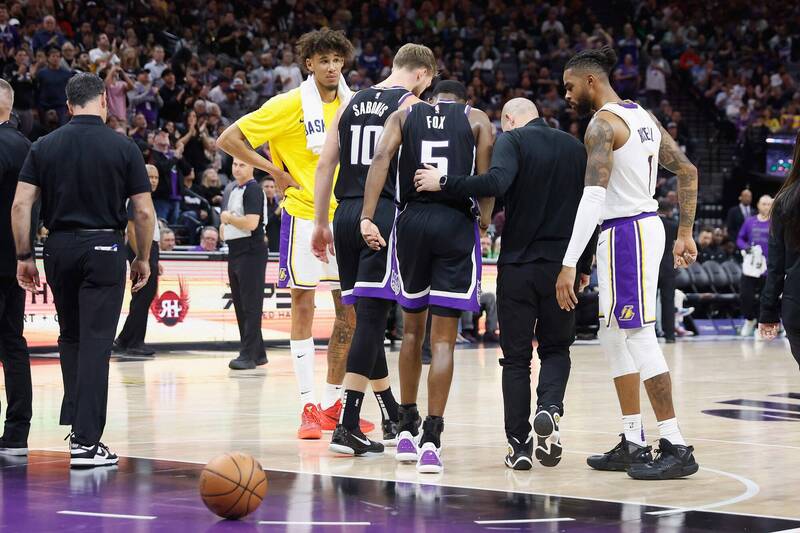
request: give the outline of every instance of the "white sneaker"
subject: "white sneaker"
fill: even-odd
[[[88,468],[104,466],[116,465],[119,460],[118,456],[109,450],[109,448],[101,442],[94,445],[88,446],[83,445],[76,442],[70,436],[70,452],[71,456],[70,465],[73,468]]]
[[[419,450],[417,439],[420,437],[415,437],[408,431],[402,431],[397,437],[395,459],[399,462],[417,462]]]
[[[758,322],[754,319],[750,320],[745,320],[745,321],[740,332],[740,337],[749,337],[753,336]]]
[[[419,450],[419,458],[416,467],[418,473],[430,473],[437,474],[443,472],[443,465],[441,459],[441,448],[437,448],[432,442],[425,442]]]

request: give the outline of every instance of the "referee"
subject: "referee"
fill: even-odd
[[[222,235],[228,245],[228,273],[235,313],[240,334],[241,348],[239,356],[229,362],[229,368],[236,370],[252,369],[268,362],[264,347],[261,327],[265,284],[265,272],[269,252],[265,239],[264,225],[265,221],[265,193],[253,177],[254,167],[235,157],[232,163],[232,174],[236,181],[236,185],[231,192],[228,202],[228,208],[220,214]]]
[[[66,88],[68,108],[73,117],[69,123],[34,143],[23,165],[12,210],[12,222],[17,254],[17,280],[23,288],[35,292],[40,285],[30,237],[30,212],[33,204],[41,194],[43,220],[50,233],[44,248],[44,264],[48,285],[52,290],[60,327],[59,348],[64,387],[60,424],[70,426],[71,467],[91,467],[117,464],[118,458],[100,440],[106,421],[109,357],[120,313],[125,285],[126,257],[123,233],[127,221],[125,203],[128,197],[134,205],[137,254],[131,265],[132,292],[136,292],[146,284],[150,275],[149,256],[155,220],[148,179],[142,154],[133,141],[106,127],[107,105],[104,81],[95,75],[81,72],[70,79]]]
[[[505,133],[495,142],[491,167],[486,174],[474,176],[444,176],[432,167],[417,171],[415,180],[418,191],[442,191],[455,197],[504,197],[506,216],[501,252],[498,261],[498,310],[501,334],[505,428],[509,446],[506,465],[517,470],[528,470],[532,465],[533,445],[529,420],[531,408],[530,375],[534,334],[538,341],[538,355],[541,361],[537,391],[537,415],[533,421],[537,436],[536,457],[544,466],[555,466],[561,458],[561,444],[558,434],[558,422],[563,413],[563,400],[570,369],[569,349],[575,337],[575,314],[560,309],[555,296],[555,285],[570,238],[572,227],[583,190],[586,159],[585,146],[568,134],[549,127],[530,100],[517,98],[507,102],[502,111],[502,128]],[[581,289],[587,284],[591,265],[591,245],[581,261]]]
[[[15,250],[11,228],[11,207],[17,185],[18,175],[30,147],[30,142],[9,121],[14,98],[12,87],[4,80],[0,79],[0,358],[4,372],[7,403],[5,427],[0,440],[0,454],[15,455],[27,455],[27,441],[32,413],[32,391],[29,353],[23,333],[25,294],[14,278],[16,270]]]

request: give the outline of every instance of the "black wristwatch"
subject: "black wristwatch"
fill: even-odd
[[[28,253],[18,254],[16,255],[16,259],[19,261],[24,261],[29,259],[33,257],[33,253],[31,252],[26,252]]]
[[[448,176],[445,174],[440,177],[439,183],[440,189],[444,189],[448,180]]]

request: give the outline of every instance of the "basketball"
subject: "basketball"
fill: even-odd
[[[210,461],[203,470],[200,477],[200,495],[205,505],[215,514],[226,519],[240,519],[250,514],[258,508],[266,494],[268,484],[265,472],[259,462],[249,455],[239,452],[234,452],[218,456]]]

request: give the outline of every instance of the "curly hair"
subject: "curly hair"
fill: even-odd
[[[335,53],[344,57],[347,63],[352,59],[354,53],[353,46],[342,31],[336,31],[326,27],[319,30],[315,30],[304,34],[299,38],[296,44],[296,51],[300,63],[305,67],[306,60],[311,58],[316,54]]]

